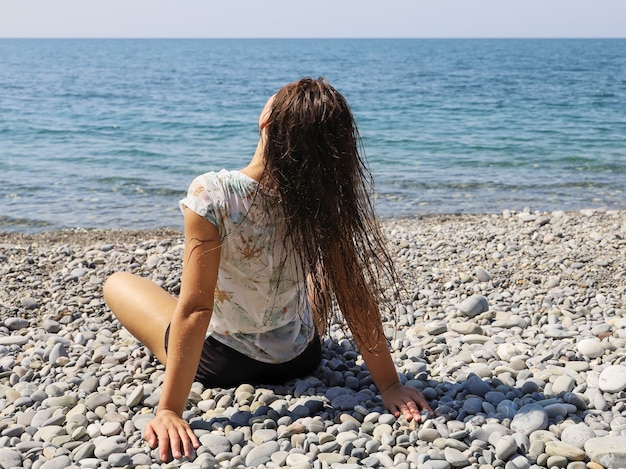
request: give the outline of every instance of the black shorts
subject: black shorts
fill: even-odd
[[[268,363],[255,360],[233,349],[210,336],[205,339],[198,368],[194,379],[207,387],[230,387],[244,383],[257,384],[279,384],[295,378],[302,378],[312,373],[318,366],[321,360],[321,344],[319,338],[316,334],[305,350],[297,357],[287,362],[279,364]],[[170,328],[169,324],[165,333],[165,350],[167,354]]]

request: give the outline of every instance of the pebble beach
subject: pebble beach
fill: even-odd
[[[142,439],[142,430],[157,408],[164,369],[114,318],[102,300],[102,284],[111,273],[122,270],[152,278],[174,294],[179,288],[183,238],[179,231],[66,230],[34,234],[0,233],[0,468],[52,469],[73,468],[308,468],[323,469],[392,468],[403,469],[494,468],[517,469],[542,468],[593,469],[626,467],[626,211],[592,209],[573,212],[535,212],[529,209],[484,215],[446,215],[384,220],[383,224],[403,285],[393,310],[384,312],[386,332],[401,381],[421,389],[436,414],[418,423],[395,417],[383,409],[380,396],[344,327],[334,327],[325,339],[322,366],[310,377],[276,386],[243,385],[226,389],[206,388],[195,382],[185,415],[202,443],[190,460],[161,461]]]

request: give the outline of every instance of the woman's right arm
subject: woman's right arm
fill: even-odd
[[[152,448],[159,445],[159,454],[162,461],[167,460],[170,448],[173,458],[190,457],[192,446],[198,448],[199,442],[187,423],[182,417],[199,362],[205,336],[211,317],[221,251],[221,241],[216,227],[186,207],[184,211],[185,219],[185,246],[180,296],[171,321],[165,377],[156,417],[145,427],[144,436]]]

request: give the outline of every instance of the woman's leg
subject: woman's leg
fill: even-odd
[[[170,322],[177,303],[177,299],[148,279],[124,272],[119,272],[110,276],[105,283],[103,290],[106,303],[124,327],[150,350],[163,364],[166,360],[166,354],[164,344],[165,331]]]

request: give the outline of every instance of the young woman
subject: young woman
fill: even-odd
[[[348,103],[326,80],[306,78],[285,86],[268,101],[259,118],[260,138],[252,160],[242,171],[209,172],[195,179],[181,205],[184,216],[185,244],[180,295],[177,299],[149,280],[126,273],[115,273],[104,285],[105,300],[120,322],[167,367],[157,414],[143,433],[152,448],[157,445],[164,461],[170,449],[174,458],[186,456],[200,444],[182,415],[194,379],[208,386],[224,387],[246,382],[279,382],[309,374],[318,366],[321,356],[319,335],[324,333],[333,318],[333,304],[337,304],[382,397],[383,405],[397,416],[420,420],[420,409],[432,412],[422,394],[416,388],[400,384],[384,335],[379,306],[385,299],[385,288],[393,288],[394,270],[369,198],[371,178],[359,154],[360,138]]]

